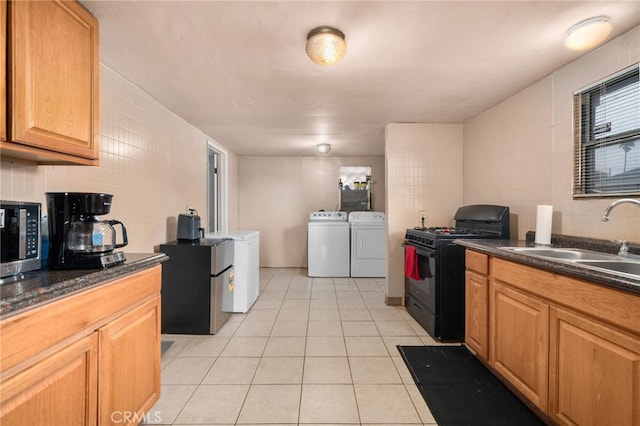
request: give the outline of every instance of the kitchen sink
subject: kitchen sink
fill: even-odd
[[[612,260],[619,259],[617,255],[595,252],[581,249],[567,248],[539,247],[500,247],[503,249],[513,251],[518,253],[564,260]]]
[[[522,254],[552,259],[563,262],[584,266],[585,268],[603,270],[612,273],[622,274],[636,278],[640,278],[640,258],[625,257],[618,255],[591,251],[582,249],[572,248],[536,247],[499,247],[502,249]]]
[[[636,261],[577,261],[576,263],[583,265],[606,270],[634,276],[640,276],[640,262]]]

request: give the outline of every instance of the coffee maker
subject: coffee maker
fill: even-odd
[[[98,193],[83,193],[62,192],[58,193],[46,193],[48,211],[49,241],[48,266],[52,269],[99,269],[121,264],[126,260],[124,253],[113,251],[128,244],[125,226],[120,221],[114,220],[98,221],[95,216],[105,215],[110,212],[113,195]],[[121,243],[116,243],[117,236],[115,227],[121,227]]]

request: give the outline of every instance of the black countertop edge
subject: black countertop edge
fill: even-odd
[[[163,253],[125,253],[126,260],[123,264],[103,269],[83,270],[69,270],[59,271],[44,269],[23,273],[13,281],[0,285],[0,319],[15,315],[24,311],[89,288],[106,283],[125,276],[152,267],[165,261],[169,258]]]
[[[588,281],[592,283],[633,293],[640,295],[640,279],[635,279],[612,272],[608,272],[592,269],[580,264],[546,258],[525,254],[503,249],[500,247],[535,247],[533,243],[520,240],[486,240],[456,239],[455,243],[482,253],[502,258],[555,273],[563,274]]]

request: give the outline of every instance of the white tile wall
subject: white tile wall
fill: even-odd
[[[626,240],[640,242],[640,209],[631,205],[620,206],[613,212],[611,222],[603,223],[600,219],[603,211],[614,199],[576,200],[572,199],[573,148],[572,95],[574,91],[603,78],[640,60],[640,26],[632,30],[555,72],[546,78],[464,124],[464,203],[501,203],[510,206],[512,215],[512,235],[523,239],[527,231],[535,229],[536,204],[554,204],[553,233],[587,237]]]
[[[372,196],[375,210],[384,211],[385,188],[384,165],[384,158],[380,156],[362,157],[240,157],[238,189],[239,205],[239,227],[243,229],[253,229],[261,231],[260,245],[261,267],[307,267],[307,225],[310,211],[323,210],[336,210],[338,206],[338,186],[339,168],[343,166],[372,166],[373,189]]]
[[[518,229],[523,230],[519,237],[523,240],[525,232],[535,226],[536,205],[552,203],[553,154],[551,96],[551,79],[547,78],[539,83],[526,89],[517,96],[506,100],[491,110],[464,124],[464,204],[493,204],[509,206],[512,214],[512,232],[516,238]]]
[[[390,124],[387,128],[386,157],[241,157],[229,152],[229,229],[257,229],[262,231],[261,266],[306,266],[306,224],[309,211],[321,209],[334,210],[338,201],[335,187],[339,166],[373,166],[375,210],[387,211],[389,231],[389,274],[388,297],[401,297],[403,292],[401,240],[405,229],[418,224],[418,211],[427,210],[429,226],[449,223],[457,207],[464,204],[485,203],[505,204],[511,206],[514,234],[523,239],[525,232],[535,228],[535,205],[552,202],[555,212],[553,232],[573,235],[640,241],[640,210],[633,206],[621,206],[615,210],[609,223],[600,223],[600,214],[612,200],[572,200],[571,193],[573,163],[572,150],[571,95],[575,90],[640,60],[640,26],[599,48],[464,124]],[[124,80],[106,66],[101,65],[101,165],[97,167],[65,166],[37,166],[25,162],[2,159],[0,170],[0,199],[44,201],[45,191],[101,191],[115,194],[112,217],[122,220],[129,228],[130,244],[127,251],[149,252],[158,244],[175,238],[175,218],[188,204],[197,208],[204,220],[206,216],[206,135]]]
[[[394,123],[386,126],[385,147],[386,171],[386,203],[388,232],[387,297],[404,297],[404,252],[402,245],[406,229],[420,225],[419,211],[427,211],[427,226],[442,226],[453,225],[452,219],[457,208],[462,205],[463,149],[463,124],[404,124]]]
[[[100,116],[100,167],[70,166],[36,166],[18,161],[2,160],[0,195],[2,199],[41,201],[46,212],[45,191],[60,191],[106,192],[114,195],[113,206],[109,217],[119,219],[127,225],[129,244],[124,250],[131,252],[152,252],[156,245],[176,238],[176,216],[189,205],[197,208],[205,226],[207,214],[206,181],[207,166],[206,161],[207,136],[105,66],[101,65]],[[229,205],[237,209],[237,158],[229,152],[230,184]],[[229,227],[237,226],[234,214]]]

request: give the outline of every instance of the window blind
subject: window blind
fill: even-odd
[[[575,162],[574,173],[574,197],[596,197],[640,194],[640,93],[639,66],[636,64],[611,77],[574,94],[574,137],[575,143],[574,158]]]

